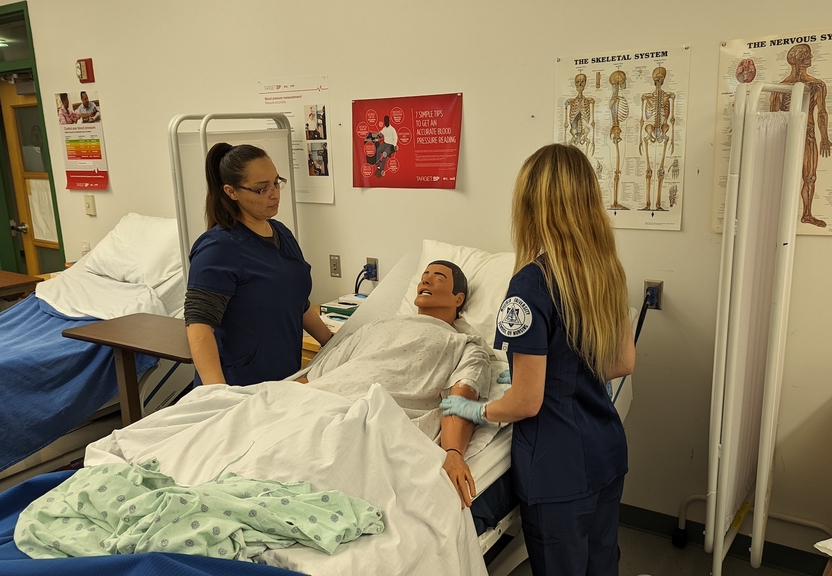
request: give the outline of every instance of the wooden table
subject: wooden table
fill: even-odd
[[[185,329],[184,320],[158,315],[140,313],[94,323],[80,327],[64,330],[61,334],[65,337],[113,347],[122,419],[125,426],[141,419],[142,413],[136,371],[135,352],[161,358],[186,363],[193,363]]]
[[[320,350],[320,344],[312,336],[304,335],[302,343],[301,369],[305,368],[309,363],[317,354]]]
[[[0,297],[7,297],[19,294],[21,298],[26,296],[34,290],[37,283],[44,280],[38,277],[4,271],[0,271]]]

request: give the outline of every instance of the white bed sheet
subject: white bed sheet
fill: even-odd
[[[140,463],[156,456],[163,472],[182,484],[194,484],[214,479],[223,469],[252,478],[272,478],[283,481],[309,480],[314,490],[337,489],[382,508],[386,527],[382,534],[363,537],[341,548],[332,557],[300,546],[266,552],[259,560],[309,574],[402,574],[482,575],[486,573],[469,508],[461,511],[458,498],[441,467],[446,454],[417,429],[381,386],[373,386],[365,396],[353,403],[342,397],[290,381],[265,383],[246,387],[208,386],[197,388],[177,404],[160,411],[87,447],[85,465],[119,462]]]

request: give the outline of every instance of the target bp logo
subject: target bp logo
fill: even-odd
[[[506,299],[501,306],[497,318],[497,326],[500,333],[507,337],[515,337],[524,334],[530,327],[532,323],[532,315],[529,307],[522,298],[514,296]]]

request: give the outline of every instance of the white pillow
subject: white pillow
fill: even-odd
[[[175,219],[145,216],[129,212],[93,249],[89,254],[85,265],[88,272],[107,277],[123,282],[146,285],[155,288],[165,282],[181,269],[182,265],[180,256],[177,224]]]
[[[413,302],[416,296],[417,285],[426,266],[434,260],[446,260],[457,264],[464,272],[468,280],[468,298],[460,318],[454,323],[459,331],[467,333],[472,332],[482,337],[489,349],[493,349],[496,326],[496,315],[504,299],[512,274],[515,258],[514,253],[506,252],[492,254],[478,249],[430,240],[424,240],[418,268],[408,287],[397,314],[407,315],[419,313]],[[505,352],[490,350],[499,359],[506,361]]]

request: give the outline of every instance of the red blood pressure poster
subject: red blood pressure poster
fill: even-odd
[[[364,100],[356,100],[352,102],[353,129],[353,186],[363,188],[377,187],[394,188],[430,188],[455,189],[459,154],[462,107],[462,93],[451,94]]]

